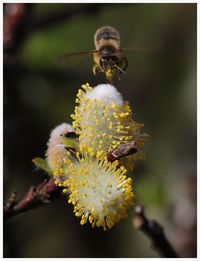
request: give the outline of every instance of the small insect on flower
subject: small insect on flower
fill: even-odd
[[[72,126],[72,125],[66,123],[62,123],[53,129],[50,135],[50,138],[47,144],[47,148],[48,147],[46,152],[47,156],[47,160],[49,167],[50,167],[54,170],[63,166],[63,159],[64,157],[68,159],[69,155],[67,148],[70,148],[73,149],[75,145],[73,139],[68,139],[68,147],[67,146],[66,141],[64,144],[63,141],[62,141],[68,133],[75,132],[75,131]]]

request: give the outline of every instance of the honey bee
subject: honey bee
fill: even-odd
[[[96,63],[93,67],[93,72],[96,76],[96,74],[105,73],[108,82],[112,83],[112,79],[115,72],[118,68],[118,77],[119,81],[121,78],[121,74],[125,72],[125,71],[128,66],[128,61],[126,57],[122,57],[122,51],[120,48],[120,35],[118,31],[114,28],[110,26],[105,26],[100,28],[96,31],[96,32],[94,36],[94,45],[95,43],[96,50],[93,54],[93,58],[95,63]]]
[[[70,57],[76,57],[80,55],[93,54],[93,57],[95,64],[93,67],[93,74],[95,75],[105,73],[106,78],[110,84],[111,83],[116,70],[118,70],[118,79],[121,80],[121,74],[124,73],[128,66],[128,62],[127,58],[122,56],[122,51],[127,49],[120,49],[120,35],[118,31],[114,28],[110,26],[103,26],[96,31],[94,35],[94,44],[96,49],[91,51],[74,53],[63,55],[57,59],[58,63],[66,64],[67,59]]]

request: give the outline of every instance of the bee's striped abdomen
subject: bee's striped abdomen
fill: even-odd
[[[110,26],[105,26],[100,28],[96,31],[96,32],[94,36],[94,40],[95,46],[97,50],[106,42],[108,46],[109,42],[115,45],[117,49],[120,45],[120,36],[118,31],[114,28]]]

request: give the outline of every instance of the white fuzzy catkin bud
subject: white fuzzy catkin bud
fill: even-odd
[[[93,88],[93,89],[88,91],[85,97],[87,99],[94,100],[95,98],[98,102],[99,101],[109,107],[113,104],[112,103],[116,104],[118,106],[122,106],[123,104],[123,100],[122,96],[113,85],[109,84],[100,84]]]
[[[64,144],[60,141],[62,139],[63,135],[67,134],[69,132],[73,132],[75,131],[71,125],[72,124],[62,123],[53,129],[50,135],[50,138],[47,144],[48,148],[46,152],[47,154],[47,160],[48,164],[52,169],[59,168],[62,166],[63,162],[63,157],[66,157],[67,159],[67,151]]]

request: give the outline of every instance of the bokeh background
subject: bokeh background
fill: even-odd
[[[83,83],[89,82],[91,86],[106,82],[105,76],[93,76],[92,71],[92,57],[86,58],[73,67],[70,63],[65,69],[54,64],[55,57],[67,53],[94,49],[93,38],[96,29],[104,25],[112,25],[120,31],[122,47],[136,46],[147,48],[145,52],[126,53],[129,62],[129,66],[121,81],[114,79],[114,84],[123,95],[125,100],[129,100],[135,121],[144,123],[144,131],[151,135],[144,148],[147,158],[145,162],[137,162],[133,173],[129,173],[134,179],[135,202],[144,206],[148,218],[157,220],[163,225],[168,238],[181,257],[196,257],[196,251],[196,91],[197,65],[196,26],[197,18],[196,4],[43,4],[13,4],[4,4],[4,163],[4,195],[5,199],[16,189],[18,198],[22,197],[28,190],[31,185],[37,186],[46,176],[44,172],[36,169],[30,159],[39,156],[43,157],[51,129],[63,122],[71,122],[70,114],[73,113],[77,91]],[[78,218],[74,216],[72,207],[64,196],[49,204],[14,217],[4,223],[4,257],[32,258],[37,257],[55,258],[74,257],[156,257],[160,256],[150,247],[151,242],[142,232],[134,229],[132,223],[134,208],[129,208],[129,218],[121,221],[106,233],[99,229],[92,229],[89,223],[81,227]]]

